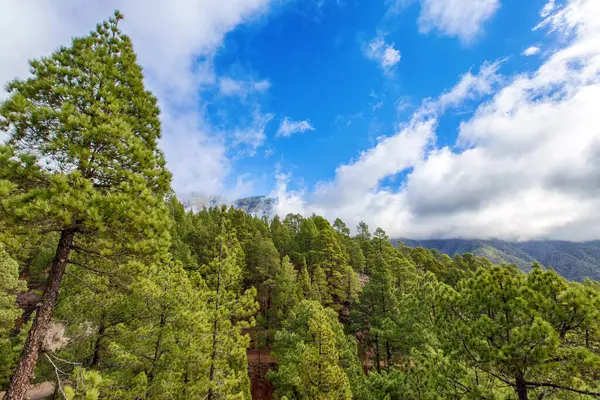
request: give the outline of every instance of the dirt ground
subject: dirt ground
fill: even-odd
[[[27,393],[27,398],[31,400],[44,400],[51,399],[53,395],[54,391],[54,384],[51,382],[44,382],[33,386]],[[3,399],[5,392],[0,392],[0,399]]]
[[[253,349],[249,349],[247,354],[249,367],[248,366],[248,371],[251,382],[251,392],[253,400],[272,400],[274,390],[273,386],[266,378],[266,372],[278,362],[269,354],[264,352],[259,352]]]

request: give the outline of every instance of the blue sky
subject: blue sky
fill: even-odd
[[[299,179],[291,182],[294,189],[300,184],[312,187],[320,181],[333,179],[337,166],[350,160],[375,143],[377,137],[393,134],[398,123],[408,118],[423,99],[435,96],[454,85],[462,74],[470,70],[477,70],[484,61],[508,58],[501,67],[504,73],[513,73],[538,67],[540,58],[520,56],[522,52],[534,43],[545,43],[548,39],[544,33],[531,30],[539,21],[538,11],[546,4],[540,0],[527,1],[508,0],[501,3],[497,12],[482,24],[482,33],[466,42],[459,37],[450,37],[439,32],[421,33],[417,22],[420,6],[417,1],[407,5],[401,12],[391,12],[389,2],[381,1],[366,2],[352,1],[305,5],[294,3],[281,5],[267,15],[252,23],[240,25],[226,36],[214,59],[216,74],[242,80],[266,80],[271,84],[267,91],[241,99],[222,98],[211,93],[207,96],[209,115],[214,124],[244,124],[251,120],[256,106],[273,117],[265,128],[265,144],[254,156],[241,158],[234,163],[236,174],[230,177],[230,184],[235,184],[238,174],[249,174],[257,179],[254,189],[244,194],[268,194],[274,185],[276,166],[293,172]],[[380,37],[400,52],[400,60],[387,74],[378,63],[365,55],[365,49],[375,37]],[[443,117],[438,130],[438,144],[452,144],[457,138],[457,122],[474,108],[466,107]],[[300,121],[306,120],[316,129],[285,138],[276,138],[276,132],[282,119],[286,117]],[[240,150],[234,147],[230,151],[233,156]]]
[[[600,39],[600,0],[185,0],[91,0],[84,3],[77,0],[6,0],[0,30],[0,81],[27,76],[27,60],[45,54],[87,32],[118,8],[126,15],[121,28],[131,36],[146,76],[146,83],[159,99],[163,132],[161,145],[173,176],[173,186],[180,197],[199,199],[219,196],[225,201],[252,195],[267,195],[276,198],[276,213],[320,214],[332,220],[340,216],[352,228],[362,219],[373,228],[380,226],[392,237],[436,237],[591,240],[600,238]]]

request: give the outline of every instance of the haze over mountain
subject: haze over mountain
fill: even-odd
[[[185,197],[182,202],[187,209],[199,210],[203,208],[208,208],[221,205],[232,206],[236,209],[239,209],[251,215],[261,217],[267,217],[271,218],[275,215],[274,208],[276,203],[276,199],[265,196],[255,196],[230,200],[222,197],[214,196],[205,196],[196,194],[192,194]]]
[[[485,257],[496,264],[515,264],[525,271],[529,271],[535,261],[545,266],[554,268],[560,274],[568,279],[580,281],[586,278],[600,280],[600,241],[584,242],[580,243],[563,241],[539,241],[509,242],[498,240],[439,239],[421,240],[399,239],[394,242],[400,241],[410,247],[422,247],[435,250],[447,255],[470,253],[477,256]]]

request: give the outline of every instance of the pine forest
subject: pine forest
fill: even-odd
[[[73,39],[71,45],[30,62],[30,78],[8,82],[8,98],[0,105],[0,129],[8,133],[8,140],[0,146],[0,384],[7,400],[25,399],[31,386],[50,381],[55,399],[276,399],[297,400],[512,399],[583,399],[600,398],[600,283],[587,279],[577,283],[563,278],[548,265],[533,264],[526,274],[515,264],[496,264],[468,253],[452,256],[390,240],[384,230],[363,223],[351,228],[341,220],[330,221],[318,215],[260,218],[229,206],[185,207],[171,189],[171,176],[159,145],[161,129],[157,99],[146,89],[132,41],[118,29],[123,16],[118,12],[86,36]]]

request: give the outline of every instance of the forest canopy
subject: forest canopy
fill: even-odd
[[[486,259],[468,254],[451,257],[428,249],[393,245],[384,231],[361,222],[353,231],[340,218],[332,222],[318,215],[259,218],[232,207],[185,208],[170,188],[170,174],[158,145],[161,134],[158,101],[147,89],[130,39],[119,30],[120,12],[85,37],[73,39],[72,44],[31,62],[31,77],[8,83],[9,98],[0,105],[0,128],[9,134],[0,148],[0,386],[8,399],[24,399],[31,382],[53,382],[57,399],[248,399],[262,395],[280,399],[580,399],[600,396],[600,286],[597,281],[571,282],[536,263],[527,274],[514,265],[495,265]]]

